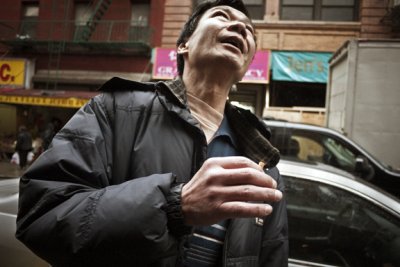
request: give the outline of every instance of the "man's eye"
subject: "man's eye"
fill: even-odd
[[[226,19],[229,19],[229,17],[226,13],[222,12],[217,12],[213,15],[216,17],[222,17]]]

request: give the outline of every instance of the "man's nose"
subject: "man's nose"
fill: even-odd
[[[247,37],[246,26],[243,22],[239,21],[232,21],[228,28],[229,30],[234,31],[238,33],[244,37],[245,38]]]

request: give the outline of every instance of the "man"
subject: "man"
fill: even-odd
[[[287,224],[285,203],[282,197],[283,183],[275,166],[279,158],[278,151],[268,143],[269,132],[255,116],[226,102],[230,88],[242,78],[256,51],[253,27],[242,1],[223,1],[201,4],[186,24],[178,41],[178,61],[179,77],[174,81],[144,84],[114,78],[102,86],[103,93],[93,99],[78,112],[55,137],[50,148],[38,159],[21,180],[20,201],[16,236],[37,254],[55,266],[287,266]],[[266,163],[268,176],[258,162]]]
[[[24,125],[21,125],[18,132],[15,149],[18,154],[19,158],[19,165],[21,170],[26,168],[25,167],[27,166],[28,162],[28,155],[31,150],[32,152],[32,137],[30,133]]]

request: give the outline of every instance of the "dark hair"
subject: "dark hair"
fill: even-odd
[[[19,132],[26,131],[27,131],[27,127],[24,125],[20,125],[19,128]]]
[[[228,6],[240,11],[250,18],[249,13],[242,0],[218,0],[214,1],[205,1],[198,5],[184,26],[177,41],[177,48],[181,44],[186,42],[191,36],[197,27],[199,21],[203,14],[208,10],[214,7],[223,5]],[[177,54],[177,64],[178,74],[182,76],[184,69],[184,62],[183,55]]]

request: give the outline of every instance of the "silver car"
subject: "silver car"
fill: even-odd
[[[19,178],[15,178],[13,179],[4,179],[0,180],[0,266],[5,267],[40,267],[49,266],[48,264],[35,255],[19,241],[15,238],[17,209],[18,209],[18,200]]]

